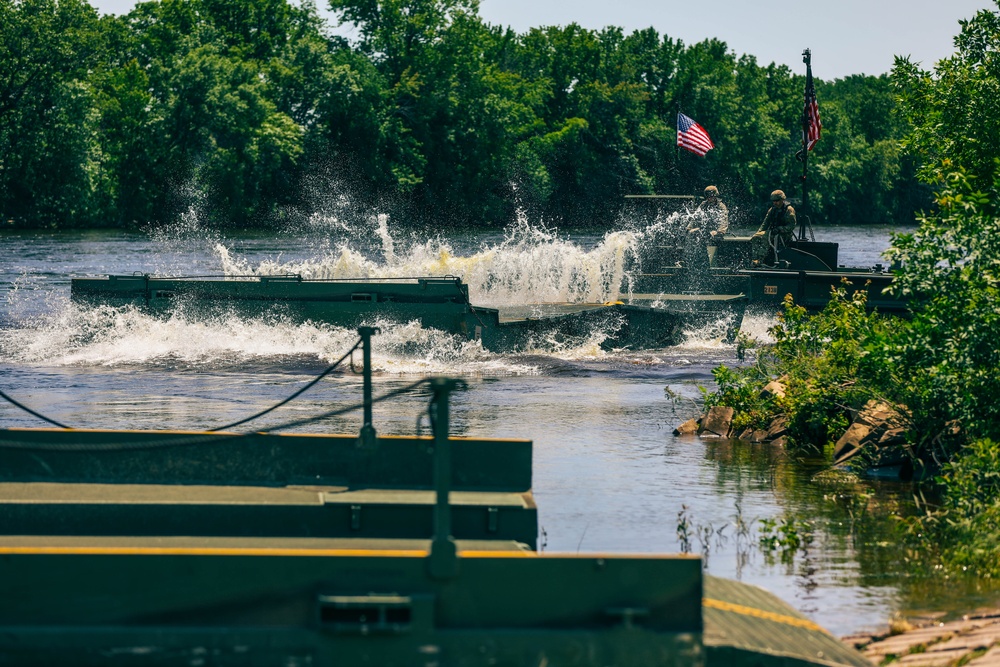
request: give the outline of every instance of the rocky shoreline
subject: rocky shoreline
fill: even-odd
[[[909,481],[918,476],[923,477],[932,472],[927,470],[914,471],[915,458],[911,453],[906,437],[906,428],[909,416],[905,407],[892,405],[884,401],[870,400],[859,408],[850,410],[851,423],[834,445],[832,460],[834,466],[842,466],[860,454],[864,454],[866,472],[877,477],[888,477]],[[684,422],[674,430],[674,435],[693,435],[731,439],[750,444],[766,443],[781,447],[786,446],[789,429],[788,419],[782,414],[775,415],[765,429],[746,428],[737,433],[732,426],[736,413],[734,408],[726,406],[712,406],[701,416]],[[787,389],[781,379],[770,382],[759,391],[761,399],[784,398]],[[954,438],[959,433],[947,433]]]
[[[844,643],[860,651],[875,665],[896,665],[903,667],[1000,667],[1000,609],[987,609],[968,614],[959,619],[945,622],[937,619],[926,619],[915,621],[894,621],[884,632],[858,633],[842,638]]]
[[[909,667],[1000,667],[1000,608],[978,610],[953,620],[944,620],[947,615],[943,613],[916,618],[896,619],[882,629],[855,633],[840,639],[843,643],[860,652],[874,665]],[[910,416],[906,407],[870,399],[860,408],[850,410],[850,424],[834,444],[832,459],[833,467],[843,467],[859,455],[863,455],[862,470],[870,476],[908,480],[931,473],[929,469],[914,470],[914,457],[906,437]],[[733,429],[736,410],[727,406],[713,406],[700,416],[686,421],[674,430],[674,435],[690,435],[705,438],[724,438],[752,445],[765,443],[779,447],[787,446],[788,420],[783,414],[774,415],[765,429]],[[771,381],[759,391],[762,400],[785,398],[786,387],[781,379]],[[961,428],[955,423],[951,423],[934,441],[962,437]]]

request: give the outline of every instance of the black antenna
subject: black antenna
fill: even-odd
[[[802,163],[801,187],[802,197],[802,210],[799,216],[799,239],[803,241],[806,237],[806,221],[808,209],[808,195],[807,172],[809,148],[809,138],[810,122],[809,109],[815,98],[815,89],[811,69],[811,50],[807,48],[802,52],[803,60],[806,66],[806,79],[803,110],[802,115],[802,147],[796,156]]]
[[[674,172],[680,182],[680,145],[679,141],[675,140],[675,155]],[[681,103],[678,98],[677,105],[677,112],[675,118],[675,130],[679,135],[679,117],[681,113]]]

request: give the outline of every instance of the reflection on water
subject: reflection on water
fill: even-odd
[[[896,610],[974,606],[991,595],[975,582],[958,585],[911,580],[891,537],[891,516],[911,512],[910,488],[825,475],[817,465],[791,460],[779,449],[672,435],[673,427],[698,412],[702,387],[712,384],[711,369],[721,363],[735,364],[734,349],[710,329],[691,332],[685,344],[664,350],[607,352],[592,344],[503,356],[412,325],[386,325],[373,350],[377,393],[401,387],[426,374],[462,375],[470,387],[453,399],[452,431],[462,435],[529,438],[535,441],[534,482],[546,550],[659,553],[687,550],[704,555],[709,572],[764,586],[839,635],[883,622]],[[355,333],[320,323],[222,317],[211,321],[188,319],[183,312],[157,319],[133,309],[83,308],[67,300],[70,276],[138,271],[195,274],[292,272],[336,277],[444,273],[464,276],[479,304],[602,299],[628,292],[630,257],[643,239],[643,230],[571,238],[523,225],[504,237],[457,236],[445,239],[394,239],[382,219],[377,229],[336,239],[322,234],[228,239],[215,235],[148,236],[99,233],[0,236],[10,263],[0,266],[0,387],[45,414],[73,426],[117,428],[212,428],[261,410],[299,389],[354,344]],[[358,401],[361,379],[347,369],[333,374],[298,400],[254,424],[257,430]],[[418,392],[378,405],[375,427],[383,434],[414,432],[429,397]],[[866,230],[860,242],[846,229],[824,231],[824,240],[840,241],[852,264],[875,264],[887,232]],[[360,414],[332,418],[305,430],[348,433],[360,428]],[[32,418],[2,403],[0,426],[37,426]],[[743,333],[765,339],[769,317],[747,317]],[[759,547],[770,535],[774,549]]]

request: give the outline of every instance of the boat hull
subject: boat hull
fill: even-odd
[[[822,310],[830,301],[832,288],[844,288],[849,296],[859,291],[866,292],[867,309],[889,314],[907,316],[910,311],[910,302],[889,292],[894,275],[880,265],[867,269],[838,266],[838,243],[799,241],[779,252],[774,266],[754,266],[751,260],[751,237],[727,237],[717,250],[713,266],[697,268],[686,266],[681,259],[672,265],[668,260],[684,255],[662,251],[651,254],[643,264],[644,271],[635,278],[635,291],[664,295],[691,294],[706,299],[711,295],[745,295],[748,307],[758,310],[780,307],[787,295],[791,295],[794,303],[812,311]]]

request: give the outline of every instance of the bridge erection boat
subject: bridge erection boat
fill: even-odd
[[[703,299],[744,296],[751,307],[760,308],[779,307],[789,293],[796,304],[813,311],[822,310],[830,300],[832,288],[846,288],[849,294],[859,291],[866,292],[867,307],[887,314],[906,315],[909,311],[909,302],[888,292],[893,279],[892,270],[880,264],[867,268],[851,268],[839,264],[839,243],[808,240],[795,240],[777,252],[774,264],[769,266],[752,263],[751,236],[728,235],[719,243],[713,265],[696,270],[683,262],[683,249],[670,245],[649,247],[644,254],[641,272],[635,276],[633,298],[638,304],[680,293]]]
[[[633,297],[642,303],[663,294],[683,293],[700,296],[745,295],[751,307],[771,310],[780,306],[789,294],[797,305],[813,311],[821,310],[830,302],[832,288],[844,288],[848,295],[865,292],[867,309],[895,315],[908,315],[912,304],[909,300],[888,291],[893,279],[892,269],[876,263],[872,268],[851,268],[840,265],[838,243],[817,242],[808,223],[808,188],[807,169],[809,152],[819,137],[819,121],[811,68],[811,50],[805,49],[802,55],[806,70],[802,127],[802,149],[795,154],[802,166],[801,182],[802,192],[797,233],[792,229],[792,240],[786,243],[783,238],[770,242],[761,230],[757,238],[762,252],[766,244],[773,243],[772,251],[753,256],[754,237],[725,234],[711,239],[712,247],[708,249],[709,238],[696,236],[686,230],[704,226],[705,214],[691,207],[695,199],[693,195],[627,195],[626,201],[641,205],[653,234],[640,252],[641,269],[634,282]],[[674,208],[673,220],[662,218],[665,205]],[[686,224],[688,218],[700,215],[701,224],[695,226]],[[686,213],[678,216],[677,203],[685,204]]]
[[[603,335],[601,345],[606,349],[657,349],[681,343],[685,328],[728,316],[738,330],[746,300],[742,295],[705,298],[679,295],[674,299],[658,299],[625,303],[548,303],[513,305],[502,308],[479,307],[470,302],[468,286],[458,277],[428,277],[354,280],[307,279],[298,275],[166,277],[137,274],[71,279],[72,299],[90,304],[133,305],[164,314],[178,309],[197,317],[233,312],[248,316],[277,315],[300,321],[310,320],[351,328],[377,320],[402,322],[419,321],[423,327],[436,329],[474,341],[480,341],[485,349],[498,352],[522,351],[547,340],[557,342],[588,337],[595,332]]]
[[[705,575],[700,558],[687,555],[551,554],[537,550],[538,516],[532,493],[532,442],[525,440],[453,437],[449,433],[449,398],[462,381],[436,377],[402,389],[430,394],[431,436],[378,436],[372,420],[373,405],[392,395],[372,398],[370,364],[366,362],[362,402],[315,417],[315,422],[353,408],[365,411],[360,433],[344,435],[283,435],[274,433],[304,421],[271,427],[268,432],[86,430],[65,428],[0,429],[0,640],[0,656],[9,664],[138,665],[535,665],[628,666],[776,665],[867,666],[866,660],[775,597],[754,587]],[[370,330],[362,329],[359,345],[370,363]]]

